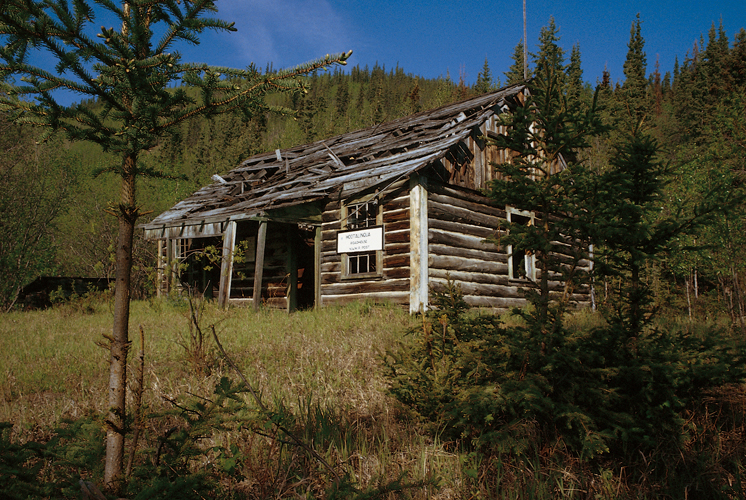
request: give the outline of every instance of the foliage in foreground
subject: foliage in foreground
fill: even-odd
[[[383,394],[385,386],[375,347],[388,351],[399,340],[405,343],[422,341],[418,334],[401,337],[404,329],[413,324],[404,310],[367,304],[288,314],[278,311],[220,310],[207,303],[200,321],[218,326],[222,342],[250,381],[256,384],[272,413],[260,413],[215,348],[214,341],[204,345],[206,367],[196,366],[197,358],[180,346],[191,314],[187,302],[174,298],[135,303],[134,323],[143,325],[148,336],[143,407],[144,426],[134,459],[126,498],[197,496],[195,490],[207,498],[415,498],[420,499],[487,498],[660,498],[695,498],[744,498],[742,457],[746,456],[746,393],[742,387],[725,387],[709,393],[680,414],[687,420],[687,436],[676,450],[668,443],[646,453],[605,454],[593,460],[581,460],[571,454],[564,442],[550,442],[537,432],[522,455],[495,452],[495,447],[460,447],[445,434],[425,432],[434,429],[403,417]],[[0,316],[0,338],[8,355],[0,361],[0,371],[9,375],[0,384],[3,420],[13,421],[13,428],[6,427],[0,445],[0,481],[10,498],[80,498],[80,479],[101,486],[102,423],[99,416],[106,379],[99,366],[107,362],[94,342],[108,327],[109,310],[104,301],[90,311],[62,304],[41,312],[13,313]],[[315,448],[339,472],[339,481],[323,466],[286,440],[276,429],[261,424],[273,418],[286,424],[289,430]],[[712,328],[667,319],[671,325],[690,329],[696,339]],[[583,314],[572,318],[573,324],[598,324],[598,318]],[[507,328],[517,320],[508,316],[500,327]],[[442,323],[429,320],[442,335]],[[408,485],[425,487],[399,490]]]
[[[673,448],[683,443],[687,431],[684,411],[698,401],[709,391],[730,383],[740,383],[746,373],[743,343],[720,331],[701,335],[652,327],[634,338],[614,323],[583,330],[559,324],[551,331],[537,331],[530,320],[525,326],[505,326],[495,315],[469,315],[459,287],[451,283],[445,292],[434,294],[434,309],[424,318],[422,327],[410,331],[417,342],[389,352],[386,361],[392,394],[429,424],[431,432],[478,449],[523,455],[539,443],[560,444],[580,459],[589,459],[604,454],[620,457],[657,450],[665,443]]]

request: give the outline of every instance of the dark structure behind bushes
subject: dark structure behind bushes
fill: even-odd
[[[22,288],[17,303],[25,309],[43,309],[52,305],[52,299],[66,300],[76,296],[82,296],[92,291],[107,291],[112,280],[109,278],[63,277],[42,276]]]

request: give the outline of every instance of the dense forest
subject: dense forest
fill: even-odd
[[[665,195],[657,201],[660,215],[674,209],[687,214],[725,188],[736,201],[743,190],[746,136],[746,31],[742,29],[731,40],[721,27],[713,25],[668,72],[647,61],[639,17],[632,25],[624,75],[590,75],[582,75],[580,46],[573,46],[568,56],[561,46],[559,29],[552,20],[542,31],[535,54],[530,55],[531,71],[536,71],[536,62],[549,60],[563,69],[564,98],[587,104],[596,96],[607,131],[582,153],[588,166],[601,172],[609,168],[615,143],[630,129],[641,125],[657,139],[666,183]],[[168,179],[143,179],[138,187],[144,210],[156,215],[208,182],[213,174],[225,172],[254,153],[306,143],[435,107],[523,80],[523,46],[519,43],[513,55],[514,64],[498,77],[493,75],[487,59],[474,84],[447,76],[428,80],[405,72],[404,68],[378,65],[315,73],[308,77],[308,92],[270,96],[272,106],[286,111],[254,116],[228,114],[186,122],[142,158],[143,163],[168,173]],[[68,144],[54,137],[40,143],[36,130],[1,120],[0,223],[5,233],[0,245],[0,302],[5,309],[14,305],[20,288],[40,275],[112,276],[116,218],[110,215],[117,196],[117,181],[108,171],[119,160],[87,143]],[[644,269],[645,277],[655,290],[657,302],[689,315],[706,315],[716,311],[728,313],[743,328],[746,257],[744,242],[744,203],[736,202],[722,210],[694,235],[681,236],[677,251],[669,253]],[[141,297],[152,290],[153,249],[147,242],[137,242],[135,265],[137,292]],[[270,66],[256,70],[258,74],[276,71]],[[92,109],[101,104],[86,102]]]

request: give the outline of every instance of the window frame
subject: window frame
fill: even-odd
[[[377,198],[366,200],[352,200],[343,202],[341,213],[341,230],[345,231],[350,230],[379,227],[383,228],[382,217],[382,204]],[[383,275],[383,249],[369,252],[341,253],[341,278],[345,280],[368,279],[381,279]],[[375,202],[375,218],[367,217],[362,224],[350,224],[349,221],[354,207],[371,204]],[[373,271],[360,272],[354,273],[351,272],[352,264],[350,259],[357,259],[363,256],[368,256],[370,266],[371,259],[375,267]]]
[[[536,265],[536,255],[535,251],[530,251],[530,256],[528,253],[524,262],[524,276],[515,276],[514,267],[513,245],[507,245],[508,259],[508,276],[510,280],[521,281],[529,281],[536,282],[536,276],[537,272]],[[506,206],[506,217],[507,221],[513,223],[513,217],[517,216],[528,219],[528,223],[531,225],[535,224],[535,212],[532,211],[522,210],[510,206]]]

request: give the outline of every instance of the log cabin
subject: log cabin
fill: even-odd
[[[528,89],[521,83],[456,103],[310,144],[252,156],[225,175],[213,176],[213,182],[140,227],[158,244],[159,294],[186,283],[219,301],[220,305],[247,303],[287,309],[328,306],[363,299],[395,302],[415,313],[427,309],[430,289],[442,286],[448,278],[460,284],[466,301],[473,306],[502,310],[527,304],[522,291],[535,285],[537,271],[531,255],[513,256],[510,247],[502,248],[485,240],[495,236],[501,220],[531,223],[533,214],[497,203],[483,195],[488,182],[496,176],[492,163],[509,161],[510,153],[490,145],[489,138],[505,132],[499,116],[521,106]],[[200,259],[208,249],[220,259]]]

